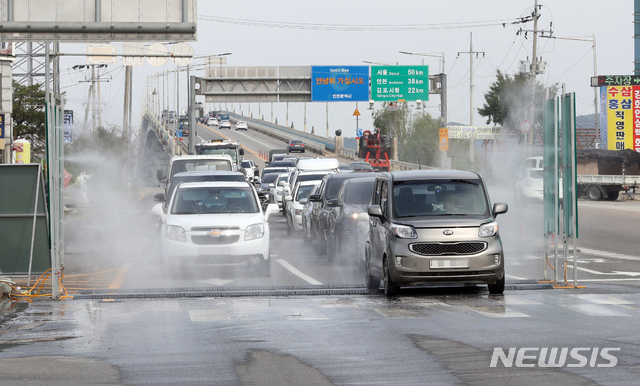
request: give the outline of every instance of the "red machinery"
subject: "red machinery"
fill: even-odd
[[[375,171],[390,171],[390,164],[388,154],[390,151],[390,137],[387,135],[381,135],[378,128],[374,134],[368,130],[364,132],[360,138],[359,151],[358,156],[371,164]]]

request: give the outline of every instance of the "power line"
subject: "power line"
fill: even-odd
[[[488,27],[499,26],[504,27],[509,24],[518,24],[526,22],[528,17],[464,22],[424,24],[411,24],[393,25],[365,24],[361,25],[345,24],[328,24],[306,23],[300,23],[260,20],[228,18],[204,15],[199,15],[197,19],[223,24],[228,24],[271,28],[316,30],[339,31],[362,32],[397,32],[421,30],[433,30],[454,29]]]

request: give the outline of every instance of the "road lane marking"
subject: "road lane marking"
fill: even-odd
[[[597,275],[623,275],[635,277],[636,276],[640,276],[640,272],[623,271],[603,272],[598,271],[581,267],[577,267],[577,269],[585,272]],[[575,267],[572,265],[567,265],[568,270],[569,269],[573,269]]]
[[[596,256],[612,259],[617,259],[635,261],[640,261],[640,256],[634,256],[628,255],[609,252],[580,247],[580,253],[585,254]]]
[[[563,306],[564,307],[577,312],[585,314],[591,316],[631,316],[631,315],[609,306],[597,304],[568,304]]]
[[[129,262],[122,267],[118,270],[118,272],[116,276],[112,282],[109,287],[109,289],[119,289],[123,282],[126,276],[128,270],[131,265]]]
[[[282,265],[285,268],[295,275],[299,277],[309,283],[313,285],[322,285],[322,283],[303,273],[294,267],[285,260],[283,259],[277,259],[276,261]]]

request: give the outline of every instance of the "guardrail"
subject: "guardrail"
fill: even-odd
[[[283,126],[278,125],[258,119],[248,117],[234,113],[228,112],[229,116],[234,118],[236,120],[243,120],[250,123],[251,128],[270,136],[287,142],[292,139],[304,139],[305,147],[309,150],[322,155],[327,149],[331,150],[335,150],[335,142],[334,140],[299,131]]]
[[[390,160],[391,170],[407,170],[428,169],[432,169],[433,167],[426,166],[422,166],[422,165],[405,162],[393,160]],[[362,160],[357,156],[357,152],[355,150],[343,147],[340,150],[338,155],[344,158],[355,160]]]

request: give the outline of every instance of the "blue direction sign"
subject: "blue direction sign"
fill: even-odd
[[[371,99],[375,101],[414,101],[418,100],[429,101],[429,81],[428,66],[417,66],[371,66]]]
[[[369,101],[369,66],[312,66],[311,85],[311,100],[320,102],[337,101]]]

